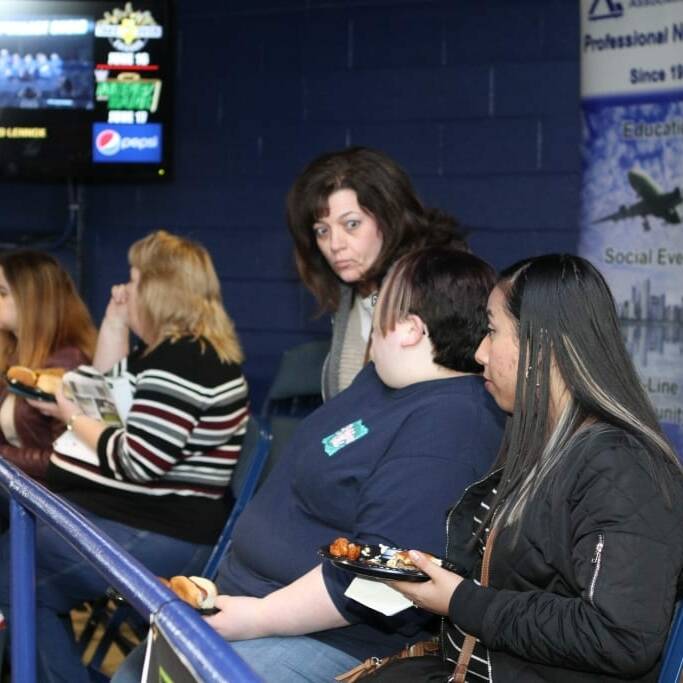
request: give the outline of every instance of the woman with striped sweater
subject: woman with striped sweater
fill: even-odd
[[[116,428],[82,414],[60,391],[55,413],[79,439],[91,447],[97,456],[88,461],[54,453],[47,476],[50,487],[79,508],[81,512],[155,573],[163,575],[188,574],[199,571],[227,516],[231,502],[225,494],[239,454],[247,420],[247,387],[240,368],[242,353],[234,328],[222,305],[219,283],[209,253],[200,245],[160,230],[132,245],[129,252],[130,283],[115,286],[99,334],[94,363],[98,370],[129,381],[134,399],[124,427]],[[37,594],[40,681],[88,681],[71,636],[68,613],[74,605],[102,594],[107,586],[100,576],[80,562],[75,551],[38,525]],[[8,589],[6,575],[0,578],[0,608],[6,613]],[[129,331],[141,339],[144,344],[128,352]],[[8,545],[3,538],[0,554],[7,555]]]

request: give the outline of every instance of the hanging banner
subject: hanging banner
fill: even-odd
[[[614,294],[626,342],[663,427],[683,457],[683,138],[683,0],[581,0],[582,161],[583,165],[580,254],[593,262],[606,277]]]

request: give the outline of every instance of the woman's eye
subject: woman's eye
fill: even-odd
[[[493,335],[495,331],[493,328],[489,327],[487,329],[487,334],[489,337]]]
[[[360,220],[354,219],[347,221],[346,226],[347,228],[352,230],[356,228],[360,225]]]
[[[321,238],[327,234],[327,228],[323,226],[315,226],[313,229],[314,233],[317,238]]]

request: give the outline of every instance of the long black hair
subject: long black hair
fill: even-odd
[[[653,408],[642,386],[623,342],[611,292],[600,272],[585,259],[574,255],[554,254],[521,261],[502,272],[498,285],[505,295],[509,315],[516,323],[519,334],[519,354],[514,411],[509,421],[500,460],[504,469],[497,496],[501,522],[511,523],[520,517],[531,496],[548,477],[584,427],[594,423],[621,428],[641,443],[650,460],[650,471],[668,499],[667,481],[657,464],[667,460],[683,472],[677,456],[661,430]],[[558,373],[567,389],[567,402],[559,416],[552,416],[550,408],[550,386],[552,373]]]

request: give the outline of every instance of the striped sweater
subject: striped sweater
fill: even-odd
[[[186,337],[175,342],[165,341],[146,356],[137,350],[110,371],[111,376],[128,378],[133,392],[133,402],[124,428],[108,428],[100,437],[97,448],[98,464],[94,466],[61,454],[52,456],[48,479],[51,488],[73,502],[98,515],[137,527],[199,543],[212,543],[223,525],[231,499],[226,490],[239,455],[248,417],[246,383],[238,365],[221,363],[212,346]]]

